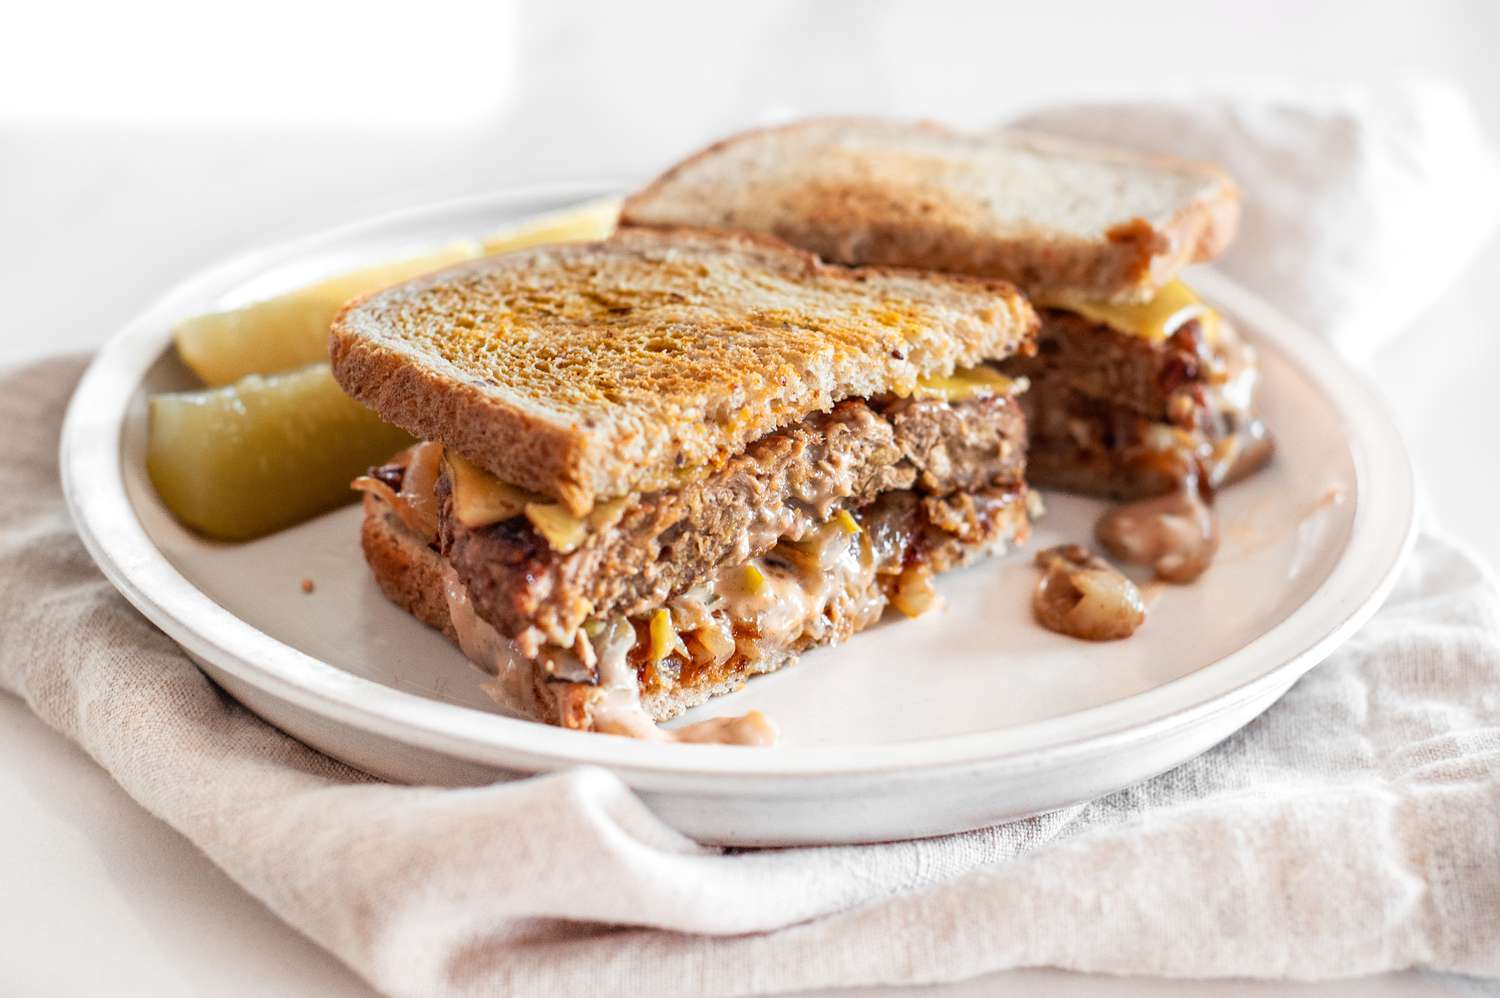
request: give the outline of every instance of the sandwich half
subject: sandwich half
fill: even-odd
[[[662,228],[624,232],[605,242],[536,248],[476,261],[400,285],[349,305],[332,325],[333,373],[348,394],[425,441],[364,477],[364,552],[386,596],[449,636],[496,678],[490,689],[512,711],[567,727],[657,738],[755,742],[768,733],[754,716],[666,733],[656,723],[876,622],[889,604],[914,615],[932,602],[932,575],[1025,539],[1029,529],[1022,383],[991,366],[1034,349],[1037,315],[1011,285],[994,280],[883,269],[834,267],[767,237]]]
[[[999,361],[999,370],[1031,381],[1023,400],[1030,431],[1029,473],[1033,483],[1132,500],[1170,492],[1189,477],[1207,491],[1251,472],[1269,456],[1269,439],[1253,405],[1259,373],[1254,350],[1177,276],[1186,265],[1215,258],[1229,244],[1239,221],[1239,194],[1229,177],[1211,166],[1017,132],[961,133],[931,123],[830,118],[748,132],[717,143],[679,163],[624,203],[621,225],[643,227],[690,226],[767,233],[842,265],[911,267],[1011,281],[1037,305],[1042,320],[1037,353]]]

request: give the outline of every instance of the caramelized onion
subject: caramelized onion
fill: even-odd
[[[606,623],[596,642],[599,667],[598,694],[592,705],[592,718],[594,729],[601,732],[654,741],[713,743],[758,746],[773,745],[777,737],[776,726],[756,710],[741,717],[713,719],[674,730],[660,728],[644,709],[640,701],[638,677],[634,668],[629,665],[628,654],[637,639],[636,632],[625,619],[616,617]]]
[[[1036,563],[1044,572],[1033,594],[1033,612],[1039,623],[1053,631],[1085,640],[1098,641],[1123,639],[1130,636],[1145,620],[1145,607],[1137,587],[1127,578],[1101,559],[1077,545],[1063,545],[1038,552]]]
[[[890,596],[891,604],[908,618],[918,617],[939,605],[942,599],[933,582],[933,572],[927,564],[919,563],[905,568],[897,578]]]
[[[442,469],[443,446],[434,442],[423,442],[412,448],[399,496],[408,504],[414,518],[421,526],[421,533],[431,543],[436,540],[438,531],[438,502],[435,493],[435,487]]]
[[[370,476],[361,476],[349,484],[352,490],[373,494],[386,503],[406,528],[426,539],[429,544],[436,539],[435,532],[429,536],[426,532],[426,525],[401,495],[384,482]]]
[[[369,475],[357,477],[350,485],[351,489],[375,495],[389,506],[405,527],[421,537],[429,544],[436,543],[438,532],[438,504],[434,490],[441,467],[442,445],[424,441],[393,456],[388,464],[403,468],[401,490],[397,491],[379,479]]]

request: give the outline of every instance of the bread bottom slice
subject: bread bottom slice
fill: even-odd
[[[750,677],[782,669],[808,648],[837,643],[878,621],[890,605],[913,616],[936,602],[931,576],[1026,540],[1030,527],[1028,491],[1016,488],[935,498],[908,491],[888,492],[858,513],[858,527],[836,520],[821,537],[789,545],[719,573],[715,580],[678,596],[654,614],[628,621],[621,653],[630,688],[624,698],[640,716],[628,726],[617,722],[622,690],[610,687],[603,664],[587,683],[561,677],[546,659],[527,660],[474,615],[461,582],[440,553],[402,523],[384,499],[366,494],[360,542],[378,586],[388,599],[459,644],[474,663],[497,678],[486,686],[509,711],[547,723],[576,729],[639,733],[643,725],[668,720],[714,697],[739,689]],[[756,607],[754,627],[747,626],[748,612],[736,617],[738,607]]]

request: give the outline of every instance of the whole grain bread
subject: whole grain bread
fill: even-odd
[[[463,264],[383,291],[347,306],[332,324],[332,371],[344,390],[388,420],[426,439],[437,440],[513,485],[559,500],[579,514],[596,500],[667,487],[704,474],[760,436],[848,398],[910,392],[917,380],[1029,349],[1038,320],[1015,288],[1001,281],[894,270],[834,268],[768,237],[682,230],[635,230],[602,242],[540,247]]]
[[[361,526],[361,548],[379,587],[387,598],[429,626],[441,631],[451,640],[457,640],[446,599],[441,557],[417,535],[401,527],[389,505],[375,495],[365,493],[363,500],[363,518]]]
[[[623,203],[622,226],[688,226],[769,233],[839,264],[913,267],[1007,279],[1040,300],[1146,301],[1187,264],[1212,258],[1224,250],[1239,223],[1239,194],[1231,179],[1213,166],[1095,146],[1038,134],[1007,131],[963,133],[933,123],[860,119],[819,119],[734,135],[684,160]]]

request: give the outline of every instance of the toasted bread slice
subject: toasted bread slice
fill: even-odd
[[[627,232],[604,242],[535,248],[465,264],[391,288],[346,307],[332,325],[331,348],[334,376],[350,395],[419,437],[437,440],[511,484],[558,500],[580,515],[600,499],[663,488],[703,476],[755,439],[848,397],[910,393],[918,380],[1029,349],[1038,320],[1016,289],[1004,282],[876,269],[850,270],[822,265],[812,256],[765,237],[666,230]]]
[[[1142,301],[1150,298],[1186,264],[1216,257],[1233,237],[1239,216],[1238,191],[1228,176],[1210,166],[1016,132],[959,133],[935,124],[859,119],[826,119],[743,133],[718,143],[685,160],[624,202],[621,223],[636,226],[693,226],[769,233],[839,264],[913,267],[1004,278],[1040,300]]]

